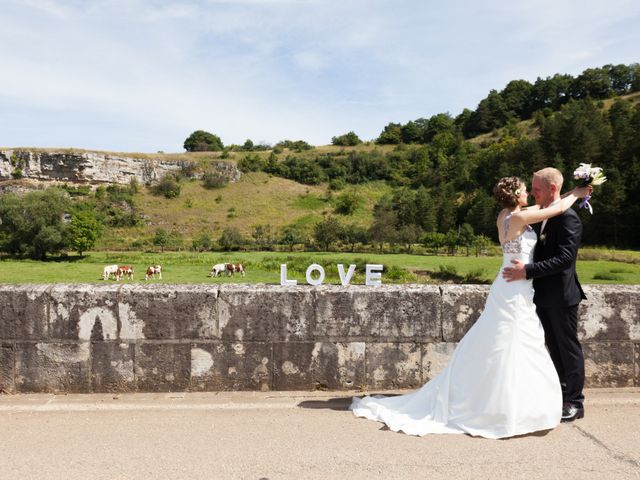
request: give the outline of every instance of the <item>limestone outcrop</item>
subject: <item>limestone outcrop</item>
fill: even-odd
[[[161,155],[156,156],[147,155],[143,157],[125,156],[114,154],[68,150],[68,151],[49,151],[14,149],[12,150],[0,150],[0,181],[18,178],[41,182],[64,182],[90,184],[128,184],[133,177],[141,184],[154,182],[168,173],[180,170],[182,166],[180,161],[166,159]],[[240,178],[241,174],[234,163],[217,160],[211,162],[211,168],[225,177],[231,182],[237,182]]]

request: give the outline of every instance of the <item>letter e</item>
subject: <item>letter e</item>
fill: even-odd
[[[365,284],[369,286],[378,286],[382,284],[381,279],[381,273],[384,267],[380,264],[366,264]]]

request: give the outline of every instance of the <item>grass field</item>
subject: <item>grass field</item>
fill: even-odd
[[[229,184],[220,189],[205,190],[199,181],[188,181],[183,183],[180,198],[169,199],[151,194],[144,186],[136,196],[136,204],[147,218],[148,225],[136,227],[106,229],[96,248],[98,250],[110,250],[129,246],[132,242],[152,236],[155,229],[161,227],[169,231],[174,230],[180,232],[187,243],[200,232],[207,232],[215,238],[220,236],[224,228],[235,227],[247,238],[256,224],[270,224],[275,230],[290,224],[308,225],[310,229],[327,214],[334,214],[334,200],[327,197],[327,185],[319,186],[305,185],[261,172],[245,173],[239,182]],[[342,220],[368,227],[372,223],[373,207],[382,195],[391,189],[383,182],[372,182],[353,187],[362,201],[357,210],[350,216],[337,215]],[[333,194],[334,199],[343,191]]]
[[[29,260],[0,259],[0,283],[70,283],[101,282],[102,266],[109,264],[129,264],[135,267],[134,283],[144,282],[144,272],[147,266],[156,263],[163,266],[163,280],[152,280],[152,282],[173,283],[257,283],[280,284],[280,263],[288,263],[288,277],[297,279],[300,284],[306,283],[305,270],[311,263],[318,263],[325,268],[327,275],[325,283],[339,284],[337,263],[358,265],[352,284],[364,284],[364,267],[367,262],[385,265],[385,271],[382,276],[383,283],[444,283],[451,281],[462,283],[488,283],[496,276],[502,260],[496,256],[469,257],[463,256],[433,256],[394,254],[367,254],[284,252],[186,253],[94,252],[82,258],[74,257],[64,260],[42,262]],[[579,278],[583,284],[640,284],[640,264],[606,260],[580,260],[577,267]],[[242,262],[248,271],[245,277],[240,276],[212,278],[207,276],[213,263]]]

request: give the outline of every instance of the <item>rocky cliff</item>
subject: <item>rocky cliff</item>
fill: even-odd
[[[0,181],[16,178],[21,178],[43,182],[53,181],[92,184],[112,183],[127,184],[134,178],[140,183],[148,183],[158,180],[168,173],[181,170],[181,161],[163,159],[162,155],[141,157],[125,156],[103,153],[72,151],[48,151],[15,149],[13,150],[0,150]],[[211,167],[229,179],[230,182],[237,182],[241,175],[235,164],[220,160],[212,162]]]

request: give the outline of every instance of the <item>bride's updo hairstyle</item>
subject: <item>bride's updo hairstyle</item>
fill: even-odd
[[[517,177],[504,177],[499,180],[493,190],[494,196],[503,208],[514,208],[518,203],[518,198],[520,194],[523,183],[521,179]]]

